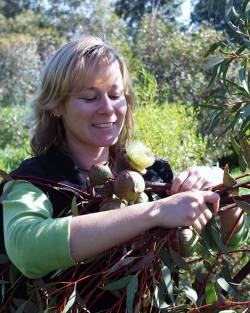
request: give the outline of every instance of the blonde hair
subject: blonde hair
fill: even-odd
[[[32,103],[34,111],[33,114],[33,136],[30,144],[34,155],[39,155],[47,151],[52,145],[56,145],[60,147],[64,144],[65,138],[64,127],[61,118],[57,118],[52,112],[56,107],[64,104],[68,95],[81,90],[85,82],[96,69],[99,64],[111,64],[115,61],[119,62],[121,72],[123,79],[125,96],[127,103],[127,111],[123,128],[119,136],[118,141],[111,149],[113,155],[117,148],[123,147],[132,136],[133,128],[133,120],[132,113],[134,104],[133,101],[133,94],[126,65],[122,59],[112,47],[105,43],[100,38],[92,36],[88,36],[68,43],[57,50],[44,67],[40,79],[40,83]]]

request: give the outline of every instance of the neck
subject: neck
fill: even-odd
[[[75,163],[80,169],[89,170],[93,164],[100,163],[104,163],[108,161],[109,153],[109,148],[107,147],[102,147],[88,146],[90,145],[83,146],[77,145],[73,143],[68,143],[68,147],[71,154],[72,158]]]

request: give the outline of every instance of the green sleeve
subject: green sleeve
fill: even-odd
[[[38,188],[26,181],[11,181],[5,184],[3,192],[5,196],[2,202],[3,208],[3,219],[5,248],[10,259],[17,268],[26,276],[33,279],[41,277],[52,271],[73,266],[74,262],[70,255],[69,239],[70,231],[70,217],[56,218],[52,218],[53,209],[51,203],[44,193]]]

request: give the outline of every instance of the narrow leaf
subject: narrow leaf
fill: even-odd
[[[212,282],[208,281],[206,285],[205,292],[205,296],[206,302],[207,304],[211,304],[217,301],[217,296],[214,286]]]
[[[188,299],[190,299],[193,304],[195,304],[198,298],[196,291],[192,288],[186,284],[184,284],[183,289]]]
[[[250,215],[250,205],[249,203],[245,201],[237,200],[235,198],[235,203],[244,211],[249,215]]]
[[[204,65],[204,69],[207,70],[212,68],[217,65],[218,65],[224,61],[224,58],[220,57],[216,57],[216,58],[211,59],[209,62]]]
[[[127,293],[126,306],[128,310],[128,313],[133,313],[133,304],[135,295],[138,288],[138,280],[137,275],[134,275],[130,280],[127,286]]]
[[[245,138],[243,138],[240,142],[240,144],[242,151],[243,156],[247,164],[247,167],[250,168],[250,145],[247,139]]]
[[[233,8],[234,1],[232,0],[228,0],[226,1],[225,14],[225,19],[228,20],[229,18],[230,13]]]
[[[163,263],[163,264],[167,266],[171,272],[174,272],[175,268],[175,267],[172,261],[171,260],[171,259],[166,250],[167,249],[164,249],[162,248],[159,253],[161,259]]]
[[[154,297],[155,297],[154,306],[159,309],[163,309],[168,307],[169,305],[164,301],[159,287],[158,286],[158,285],[155,286]]]
[[[129,264],[136,259],[134,258],[136,257],[129,257],[125,258],[121,260],[120,260],[109,269],[108,272],[110,274],[123,267]]]
[[[240,68],[239,71],[239,78],[243,87],[248,94],[249,94],[249,91],[247,82],[246,77],[246,73],[245,68]]]
[[[113,290],[125,288],[129,283],[130,281],[134,276],[133,275],[129,275],[127,276],[126,276],[120,279],[115,281],[108,284],[103,287],[104,290]]]
[[[237,298],[238,295],[237,294],[236,290],[231,286],[230,285],[224,278],[218,278],[217,281],[218,285],[224,290],[229,293],[236,298]]]
[[[76,196],[74,196],[72,200],[71,207],[72,216],[78,216],[78,210],[76,200]]]
[[[66,313],[70,310],[74,303],[76,299],[76,286],[75,284],[74,289],[68,300],[68,301],[63,311],[62,312],[62,313]]]
[[[224,167],[224,171],[223,182],[225,186],[231,186],[237,184],[237,181],[230,175],[229,170],[228,164],[227,163]]]
[[[164,281],[167,291],[169,297],[173,304],[175,301],[174,302],[173,290],[173,285],[172,281],[171,274],[167,266],[163,264],[162,263],[162,267],[161,269]]]

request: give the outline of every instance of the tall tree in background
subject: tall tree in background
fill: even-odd
[[[223,30],[227,32],[230,36],[235,35],[233,30],[227,22],[225,18],[225,8],[228,1],[224,0],[216,1],[198,0],[193,0],[194,9],[191,15],[191,23],[198,25],[205,22],[210,24],[217,30]],[[243,0],[234,0],[230,2],[233,2],[234,10],[230,12],[230,19],[234,22],[237,20],[241,13]]]
[[[117,0],[115,3],[115,13],[126,21],[132,34],[136,33],[136,31],[140,25],[143,16],[147,13],[160,16],[165,19],[173,21],[175,16],[178,15],[179,11],[180,5],[184,0],[138,0],[134,1],[126,0]]]

